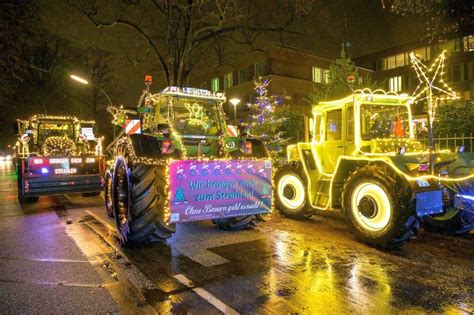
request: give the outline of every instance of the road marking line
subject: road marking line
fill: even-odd
[[[184,274],[178,274],[173,277],[187,287],[190,288],[198,295],[224,314],[236,315],[241,314],[220,300],[215,296],[202,288],[196,288],[192,282]],[[89,210],[84,211],[102,224],[110,230],[115,231],[115,227],[99,216],[93,212]],[[107,241],[107,242],[124,257],[126,257],[121,250],[114,245]],[[147,280],[146,276],[144,276]]]
[[[199,296],[215,307],[217,309],[223,313],[226,314],[236,315],[240,313],[220,300],[215,296],[203,288],[195,287],[191,280],[187,278],[184,274],[178,274],[173,277],[186,286],[190,288]]]
[[[83,260],[65,259],[45,258],[31,258],[11,257],[0,257],[0,260],[9,260],[20,261],[41,262],[54,262],[75,263],[86,263],[95,262],[98,260]]]
[[[72,200],[72,197],[67,194],[62,195],[69,200]]]

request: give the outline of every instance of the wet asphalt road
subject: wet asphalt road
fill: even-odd
[[[73,195],[40,198],[39,203],[22,205],[21,213],[30,220],[45,220],[44,226],[58,226],[55,233],[48,235],[50,243],[66,247],[66,251],[79,249],[92,267],[76,273],[91,283],[90,290],[98,290],[98,295],[84,293],[84,299],[100,306],[80,309],[95,312],[191,313],[196,314],[242,313],[309,314],[322,313],[337,314],[346,313],[369,314],[405,313],[474,313],[474,234],[454,237],[424,232],[415,240],[394,251],[380,251],[357,242],[348,230],[342,217],[337,213],[322,213],[305,222],[290,220],[274,214],[256,228],[238,232],[226,232],[218,229],[209,222],[178,225],[177,232],[168,242],[125,248],[120,247],[113,231],[113,221],[107,218],[100,197],[89,198]],[[5,275],[16,267],[8,263],[7,241],[1,240],[0,266],[4,275],[0,277],[2,303],[8,304],[3,310],[14,311],[19,304],[38,303],[30,299],[11,301],[15,288],[4,285],[10,280]],[[0,190],[1,203],[17,207],[16,191],[12,188]],[[0,169],[0,185],[7,188],[15,180],[8,166]],[[65,301],[61,295],[45,293],[41,296],[52,305],[59,305]],[[25,291],[49,275],[35,274],[38,281],[22,281]],[[63,244],[50,239],[63,239],[65,234],[73,244]],[[28,233],[28,221],[21,221],[23,232]],[[35,252],[36,257],[50,257],[51,253]],[[58,312],[71,310],[57,307]],[[74,269],[68,275],[75,275]],[[27,259],[19,257],[20,262]],[[54,269],[47,271],[54,274]]]

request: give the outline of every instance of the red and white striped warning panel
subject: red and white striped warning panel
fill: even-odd
[[[125,121],[125,130],[126,134],[130,135],[135,134],[140,134],[141,132],[141,124],[140,120],[136,119],[128,119],[126,120]]]
[[[236,126],[232,125],[227,125],[227,134],[231,137],[237,137],[238,135],[238,130]]]

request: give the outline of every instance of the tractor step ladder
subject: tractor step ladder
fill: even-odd
[[[329,193],[331,178],[327,177],[321,177],[317,182],[317,188],[315,201],[315,205],[318,207],[327,207],[329,203],[330,199],[330,193]]]

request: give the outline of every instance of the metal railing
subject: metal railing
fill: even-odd
[[[467,135],[463,134],[459,136],[455,134],[452,136],[447,135],[443,136],[435,136],[434,139],[435,146],[440,149],[447,149],[455,151],[456,147],[464,146],[464,152],[474,152],[474,134],[470,133],[472,134]],[[417,139],[423,143],[427,145],[429,144],[429,138],[425,137],[418,137]]]

